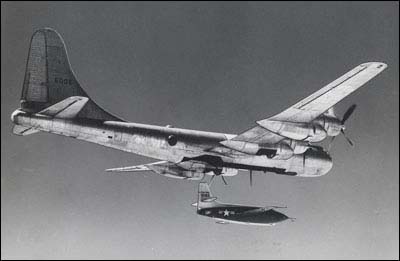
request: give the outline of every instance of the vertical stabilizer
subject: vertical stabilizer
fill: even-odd
[[[87,93],[82,89],[71,68],[63,39],[55,30],[48,28],[36,30],[31,40],[22,92],[21,99],[21,109],[27,112],[36,113],[45,109],[69,97],[76,96],[87,97],[89,100],[85,106],[79,113],[78,117],[102,120],[113,120],[122,121],[119,118],[105,111],[90,99]]]
[[[200,209],[206,207],[210,207],[214,206],[219,204],[218,203],[216,200],[217,198],[212,196],[210,189],[208,184],[204,182],[200,182],[202,183],[199,183],[198,192],[198,197],[197,208]]]

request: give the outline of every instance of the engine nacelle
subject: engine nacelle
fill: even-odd
[[[279,143],[274,146],[276,149],[276,155],[272,158],[275,159],[288,159],[293,156],[294,152],[292,148],[288,145],[285,143]]]
[[[327,137],[327,133],[324,128],[319,125],[314,124],[310,124],[311,127],[308,138],[304,139],[310,142],[318,142],[323,140]]]
[[[344,126],[342,125],[340,120],[338,118],[330,116],[331,115],[322,115],[313,121],[313,124],[319,125],[323,127],[326,132],[328,136],[336,136],[340,134],[341,130]]]
[[[262,127],[270,131],[278,134],[285,137],[296,140],[306,140],[312,142],[317,142],[321,141],[326,138],[327,134],[325,130],[321,125],[314,123],[307,123],[285,122],[268,120],[266,121],[258,121],[257,123]]]
[[[292,159],[290,166],[286,171],[289,172],[294,172],[297,176],[306,177],[315,177],[319,176],[324,175],[330,171],[332,167],[332,159],[329,154],[323,151],[312,150],[308,150],[302,155],[295,155]]]
[[[269,158],[280,159],[287,159],[292,156],[294,152],[292,148],[288,144],[284,143],[272,144],[260,144],[242,141],[228,140],[219,142],[223,145],[231,149],[248,154],[253,155],[265,155]]]
[[[301,154],[305,152],[306,150],[310,148],[310,147],[307,142],[294,140],[289,139],[284,141],[292,148],[294,154]]]

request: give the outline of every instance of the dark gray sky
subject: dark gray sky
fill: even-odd
[[[113,2],[89,3],[1,2],[1,258],[130,258],[254,258],[259,259],[292,258],[296,259],[319,258],[399,258],[399,150],[398,143],[399,75],[399,6],[397,2],[264,3],[260,2],[145,3]],[[298,219],[269,228],[232,225],[217,225],[210,219],[196,215],[190,204],[196,200],[197,182],[180,181],[151,174],[113,174],[102,171],[107,168],[147,163],[151,159],[60,136],[40,133],[25,137],[12,136],[9,115],[18,108],[30,38],[35,29],[51,26],[62,35],[66,43],[71,63],[80,83],[96,102],[108,110],[126,119],[136,122],[229,133],[239,133],[253,125],[255,121],[278,113],[364,61],[384,61],[389,67],[365,86],[341,102],[336,109],[340,116],[352,103],[359,105],[347,124],[347,133],[357,144],[353,149],[339,136],[331,150],[335,166],[326,176],[315,178],[299,178],[258,173],[254,177],[254,186],[250,190],[247,172],[228,179],[229,186],[225,187],[219,179],[214,182],[213,191],[222,201],[258,205],[279,204],[288,206],[284,213]]]

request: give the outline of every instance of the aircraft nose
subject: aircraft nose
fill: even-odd
[[[279,212],[279,213],[278,217],[279,221],[283,221],[288,219],[289,217],[284,214]]]
[[[271,215],[275,221],[275,222],[279,222],[289,219],[289,217],[284,214],[273,209],[269,210],[269,212],[273,215]]]
[[[306,156],[306,166],[310,166],[311,168],[309,172],[307,174],[307,170],[304,174],[304,176],[321,176],[327,174],[331,169],[333,165],[332,159],[330,155],[325,151],[322,150],[318,151],[309,150],[305,156]]]

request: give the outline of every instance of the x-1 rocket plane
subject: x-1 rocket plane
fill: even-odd
[[[197,214],[215,219],[220,224],[229,224],[231,223],[236,224],[251,225],[272,226],[287,219],[294,220],[294,218],[289,218],[284,214],[277,211],[275,209],[284,207],[275,206],[261,207],[227,204],[218,202],[216,197],[212,196],[210,189],[207,183],[199,183],[198,194],[198,202],[191,205],[197,207]]]

